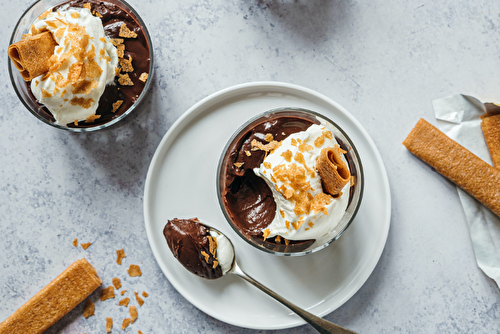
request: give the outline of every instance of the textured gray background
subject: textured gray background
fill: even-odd
[[[8,79],[6,50],[12,29],[31,1],[6,0],[0,4],[1,35],[0,102],[0,321],[4,319],[73,261],[84,256],[95,266],[107,287],[114,276],[120,276],[126,289],[150,292],[150,296],[140,310],[139,319],[126,332],[163,333],[252,333],[256,331],[230,326],[200,312],[173,289],[156,264],[146,238],[142,206],[144,183],[149,163],[159,141],[176,119],[192,105],[213,92],[239,83],[267,80],[288,82],[314,89],[340,103],[360,121],[376,143],[385,162],[391,186],[393,206],[390,235],[379,263],[364,286],[346,304],[325,318],[362,333],[499,333],[500,293],[494,282],[482,274],[476,264],[464,216],[454,186],[407,152],[401,143],[420,116],[435,124],[431,100],[457,93],[467,93],[485,101],[500,101],[500,43],[499,34],[500,2],[487,0],[398,1],[385,0],[238,0],[130,1],[148,24],[156,51],[154,87],[141,109],[112,129],[90,134],[73,134],[51,128],[36,119],[21,105]],[[82,319],[82,304],[50,329],[49,333],[103,333],[105,315],[115,317],[115,334],[126,312],[125,308],[117,308],[116,301],[96,304],[96,317]],[[144,274],[139,278],[127,278],[125,270],[129,263],[140,264]],[[87,251],[71,246],[74,237],[94,243]],[[314,333],[309,326],[283,331],[258,331],[262,333]],[[123,247],[128,255],[121,267],[115,263],[115,250]]]

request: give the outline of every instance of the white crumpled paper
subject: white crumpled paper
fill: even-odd
[[[438,121],[438,127],[451,138],[491,165],[492,161],[482,133],[480,116],[486,112],[486,106],[476,98],[465,95],[455,95],[433,101],[435,116]],[[478,265],[486,275],[493,279],[500,288],[500,218],[467,193],[457,187],[457,191],[465,213],[476,258]]]

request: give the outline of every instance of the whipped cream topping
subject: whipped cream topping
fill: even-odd
[[[50,31],[58,45],[54,50],[54,54],[51,58],[49,72],[36,78],[31,81],[31,91],[38,101],[46,106],[54,116],[57,124],[64,125],[77,121],[91,120],[98,106],[99,100],[105,89],[106,85],[113,83],[118,62],[117,49],[106,38],[101,20],[91,14],[90,10],[86,8],[72,8],[65,11],[48,11],[41,15],[34,23],[31,29],[32,34],[46,30]]]
[[[291,240],[300,240],[317,239],[331,232],[337,225],[343,216],[348,204],[350,185],[350,181],[345,185],[340,196],[335,198],[323,192],[320,175],[315,168],[316,160],[324,148],[339,146],[331,131],[323,125],[312,124],[307,130],[292,134],[282,141],[279,146],[268,154],[259,167],[254,169],[254,173],[265,180],[272,191],[277,207],[275,217],[271,223],[263,232],[265,238],[279,236]],[[346,162],[345,157],[341,157]]]
[[[225,275],[232,267],[234,259],[234,251],[232,246],[230,242],[225,235],[223,235],[211,229],[210,231],[211,236],[215,238],[217,242],[216,257],[222,270],[222,274]]]

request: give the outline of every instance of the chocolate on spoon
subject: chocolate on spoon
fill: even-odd
[[[163,232],[168,245],[173,254],[186,269],[195,274],[201,277],[209,279],[216,279],[228,274],[235,274],[250,283],[287,307],[312,326],[320,333],[339,334],[355,334],[355,332],[318,317],[308,312],[285,299],[260,283],[245,273],[237,264],[233,244],[223,233],[216,229],[200,222],[196,217],[192,219],[177,219],[169,220],[165,226]]]

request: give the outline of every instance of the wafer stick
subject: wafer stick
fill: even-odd
[[[496,168],[500,168],[500,114],[486,114],[482,116],[481,126],[484,136],[493,164]]]
[[[84,258],[75,262],[71,265],[62,273],[35,295],[4,321],[0,325],[0,334],[29,334],[42,333],[70,311],[101,285],[102,281],[97,275],[96,270]]]
[[[45,73],[49,70],[49,59],[54,53],[55,46],[57,45],[52,35],[48,30],[44,32],[33,36],[30,36],[9,46],[8,51],[8,55],[22,76],[25,81],[29,81],[36,77]]]
[[[479,201],[497,215],[500,216],[500,170],[492,167],[465,148],[451,139],[435,127],[423,119],[420,119],[403,143],[409,151],[430,165],[438,172],[447,178]]]
[[[323,149],[316,161],[316,167],[321,178],[324,192],[329,194],[335,197],[341,195],[341,191],[350,179],[350,172],[346,164],[342,159],[342,154],[345,153],[337,144],[336,146]]]

